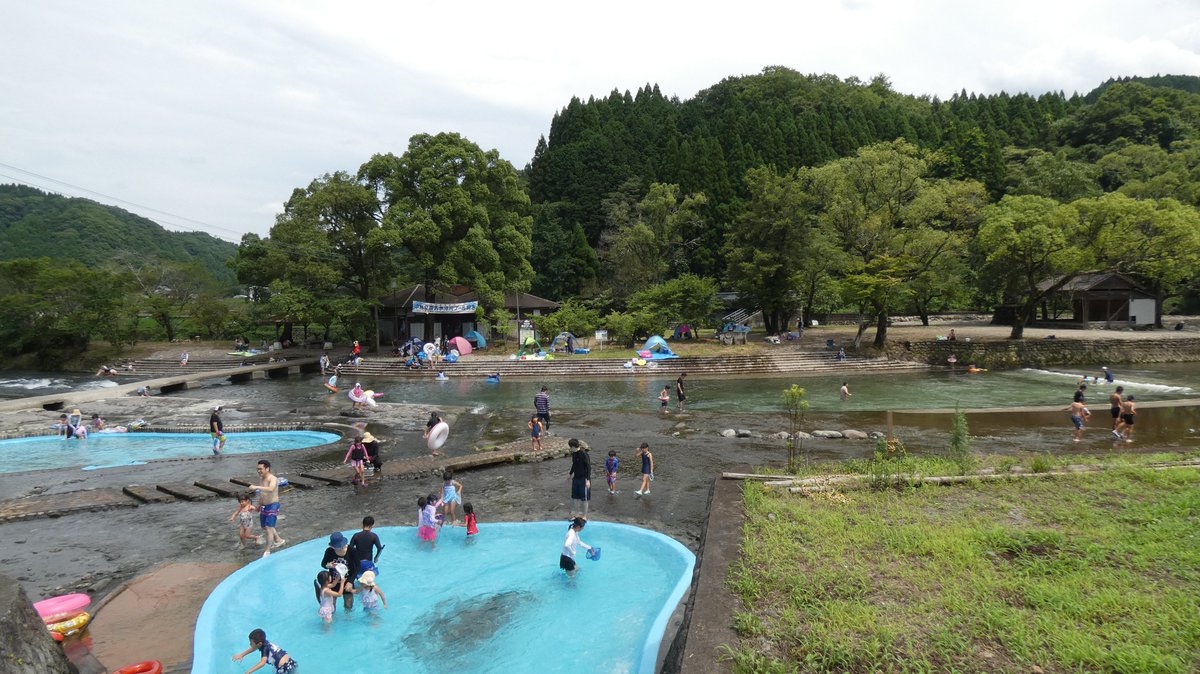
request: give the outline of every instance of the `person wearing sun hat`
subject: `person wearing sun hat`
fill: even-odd
[[[369,461],[377,477],[380,473],[383,463],[380,453],[380,441],[368,431],[363,433],[363,443],[366,448]]]
[[[357,592],[361,597],[361,601],[364,611],[370,611],[375,610],[382,604],[383,608],[387,608],[385,595],[380,587],[375,584],[375,573],[369,570],[362,573],[358,580],[359,588]]]
[[[334,531],[329,538],[329,543],[321,562],[322,568],[336,571],[340,577],[345,578],[347,591],[343,593],[343,602],[347,611],[353,607],[353,593],[348,590],[354,586],[354,578],[350,572],[351,560],[349,553],[349,540],[339,531]]]

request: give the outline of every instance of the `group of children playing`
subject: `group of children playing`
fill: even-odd
[[[467,541],[471,543],[478,532],[476,515],[473,506],[470,502],[462,503],[463,485],[455,479],[452,471],[446,471],[443,478],[442,494],[440,498],[435,494],[419,497],[417,501],[418,509],[418,537],[421,544],[428,542],[431,549],[435,547],[440,528],[447,523],[452,526],[458,525],[457,508],[461,503],[463,511],[463,525],[466,529]],[[438,509],[443,510],[439,515]]]
[[[634,493],[639,496],[650,495],[650,484],[654,479],[654,460],[648,444],[644,442],[637,449],[637,455],[641,461],[641,481],[640,488]],[[615,450],[610,450],[605,461],[605,467],[608,490],[610,494],[620,493],[616,488],[617,473],[619,466],[619,458]]]

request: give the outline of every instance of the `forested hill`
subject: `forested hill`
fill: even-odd
[[[681,198],[692,198],[689,219],[671,234],[687,247],[686,265],[669,273],[689,272],[724,280],[728,269],[723,248],[749,197],[746,179],[749,170],[766,165],[779,172],[824,165],[873,144],[903,138],[923,151],[931,178],[978,180],[994,201],[1006,195],[1033,194],[1062,201],[1116,190],[1138,197],[1171,197],[1189,205],[1200,203],[1196,164],[1200,157],[1200,78],[1182,76],[1112,79],[1088,94],[1041,93],[957,94],[947,100],[895,92],[883,75],[869,81],[825,75],[808,75],[783,67],[770,67],[755,75],[729,77],[685,100],[664,96],[656,85],[585,101],[575,98],[554,116],[548,136],[539,140],[526,174],[534,209],[534,292],[552,297],[570,296],[603,285],[627,257],[619,235],[638,219],[638,209],[654,183],[671,185]]]
[[[29,186],[0,185],[0,259],[45,257],[54,258],[70,257],[92,267],[129,261],[136,265],[149,259],[177,262],[199,262],[222,284],[234,285],[237,281],[225,262],[235,254],[237,245],[201,232],[173,232],[148,219],[116,207],[104,205],[88,199],[68,197],[44,192]]]

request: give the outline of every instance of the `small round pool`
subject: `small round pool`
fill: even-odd
[[[211,456],[212,439],[209,433],[177,433],[131,432],[127,433],[94,433],[85,439],[67,439],[57,436],[39,436],[0,440],[0,472],[12,472],[81,466],[87,469],[133,464],[158,459]],[[297,430],[228,433],[224,454],[260,453],[317,446],[340,440],[340,434],[319,431]]]
[[[633,526],[602,522],[590,522],[580,534],[584,541],[603,550],[599,560],[590,561],[579,548],[577,574],[571,579],[557,567],[568,522],[525,523],[481,523],[475,541],[467,541],[463,527],[444,527],[434,550],[418,546],[415,527],[375,527],[386,548],[378,561],[377,585],[386,595],[388,608],[368,613],[357,600],[349,613],[338,602],[332,625],[320,619],[313,584],[328,539],[309,540],[256,560],[226,578],[206,600],[196,624],[192,672],[198,674],[243,671],[257,661],[254,654],[235,664],[229,658],[248,646],[247,634],[256,627],[296,659],[301,672],[529,672],[653,672],[667,621],[691,583],[695,556],[681,544],[663,534]]]

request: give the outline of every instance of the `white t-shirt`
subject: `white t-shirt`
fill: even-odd
[[[562,552],[561,554],[571,559],[575,559],[577,545],[581,545],[586,549],[590,550],[591,546],[581,540],[576,530],[573,527],[568,529]]]

